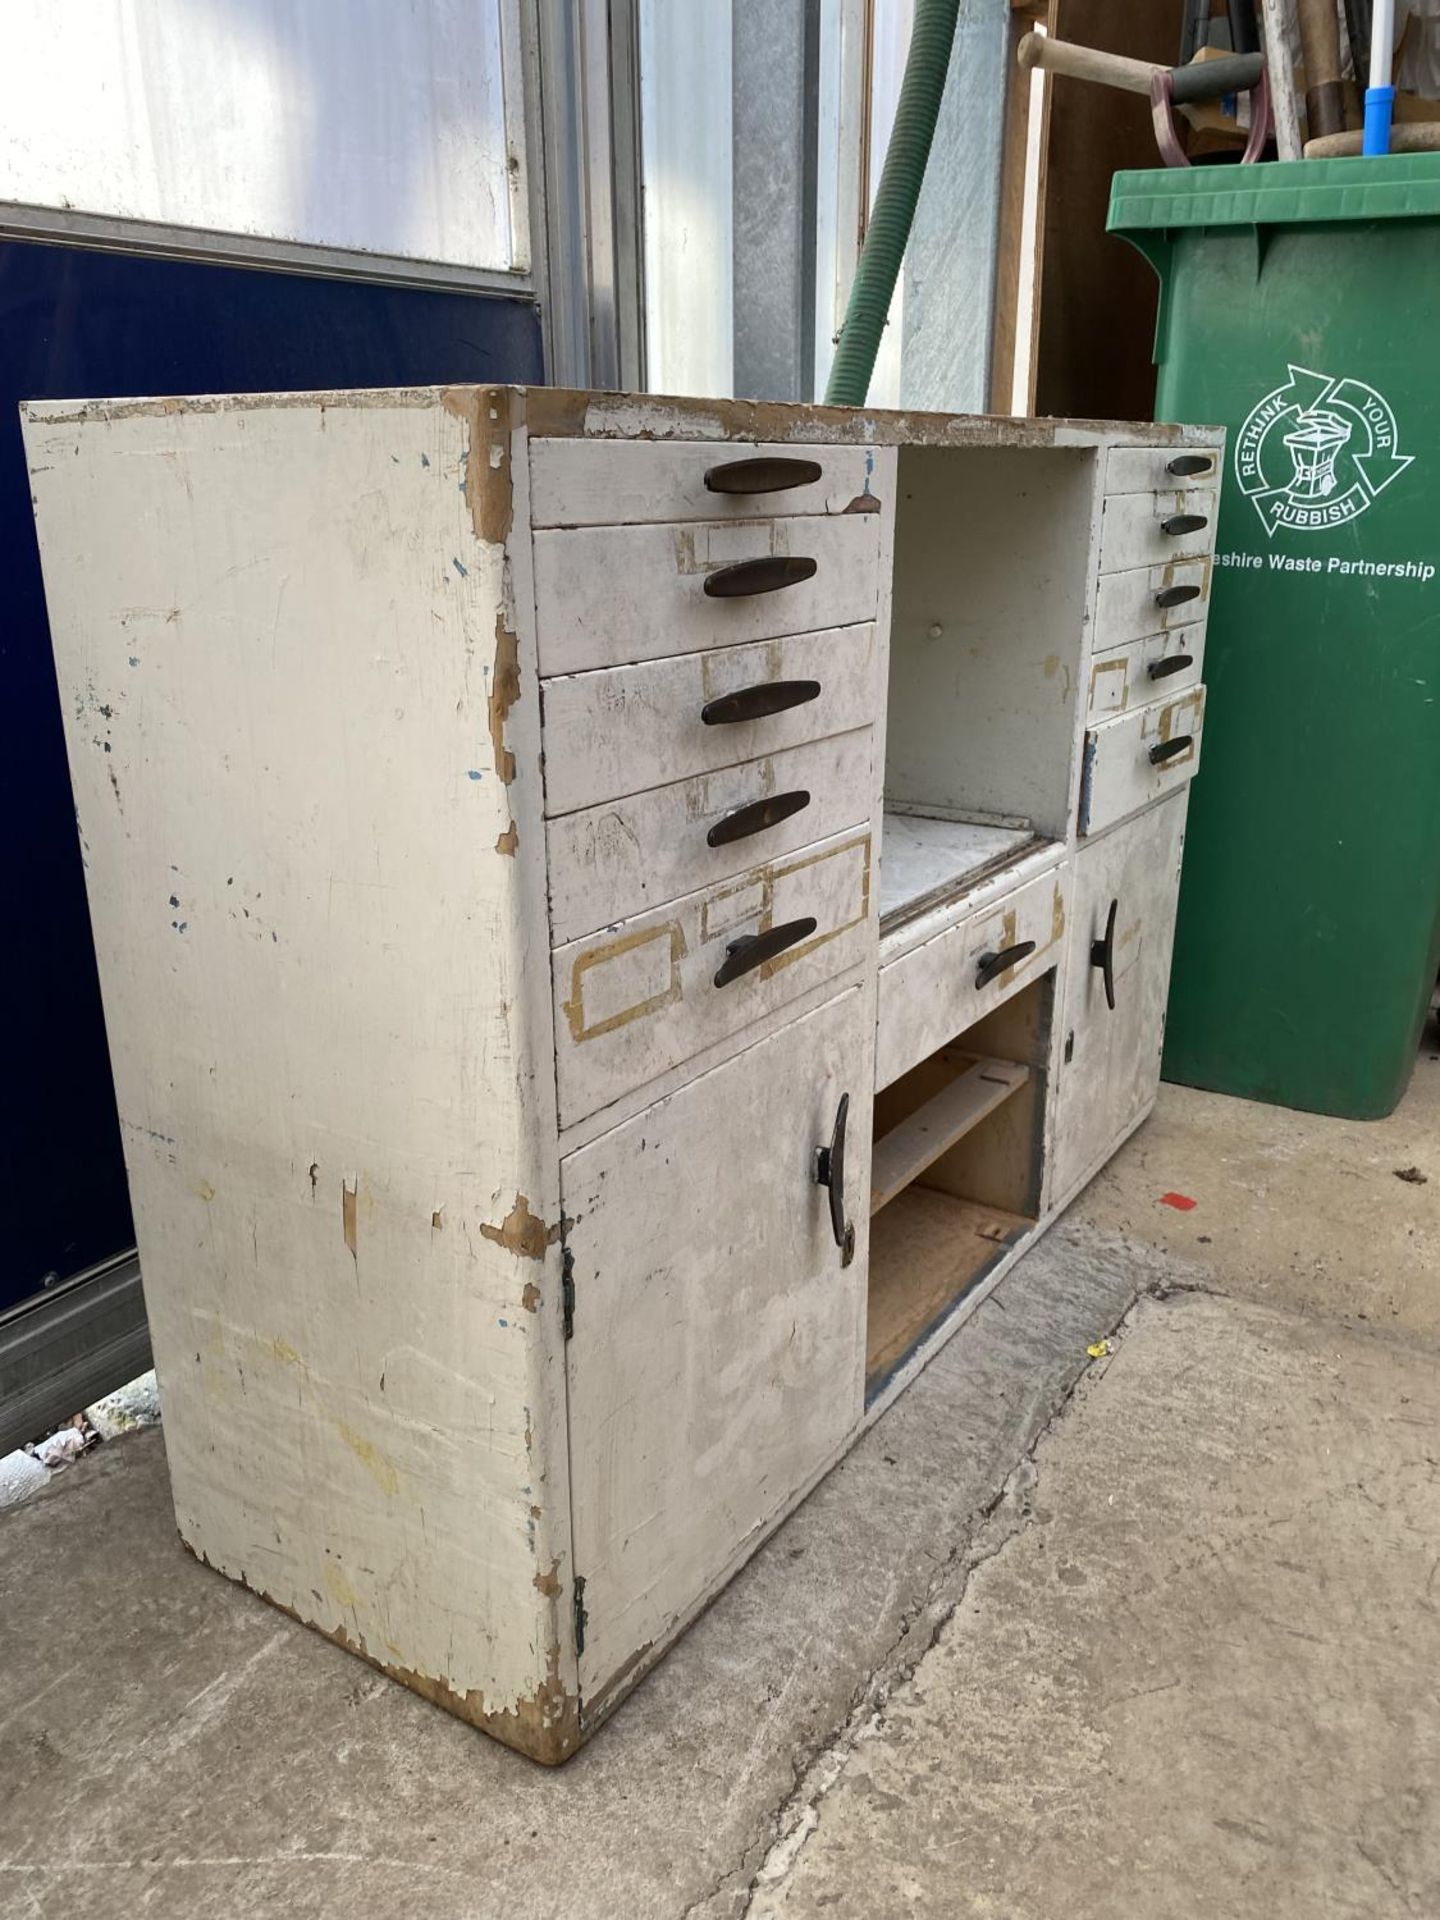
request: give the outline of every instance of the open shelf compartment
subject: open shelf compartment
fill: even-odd
[[[914,1354],[963,1304],[1007,1255],[1035,1229],[1040,1215],[1049,1049],[1053,1027],[1056,974],[1051,970],[876,1095],[872,1164],[866,1372],[866,1404],[875,1401]]]
[[[1070,827],[1086,615],[1085,598],[1096,474],[1094,453],[1083,447],[937,448],[906,446],[898,459],[879,897],[882,936],[945,904],[956,903],[1000,871],[1066,839]]]

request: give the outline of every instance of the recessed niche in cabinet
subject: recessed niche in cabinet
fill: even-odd
[[[1094,455],[1085,448],[945,449],[905,446],[899,453],[880,890],[882,933],[973,887],[978,880],[1067,833],[1084,633],[1086,566],[1095,488]]]
[[[978,1286],[1009,1250],[1034,1229],[1041,1211],[1046,1069],[1056,976],[1051,970],[875,1096],[867,1323],[866,1398],[873,1401],[916,1350]]]

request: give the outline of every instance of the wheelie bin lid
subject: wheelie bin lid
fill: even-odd
[[[1119,234],[1157,233],[1180,229],[1237,226],[1268,227],[1301,224],[1432,218],[1440,216],[1440,152],[1358,158],[1120,171],[1114,175],[1106,230]]]

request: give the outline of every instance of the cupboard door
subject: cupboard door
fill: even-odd
[[[785,1503],[828,1465],[853,1432],[862,1414],[874,1010],[873,984],[852,987],[573,1154],[561,1165],[565,1240],[574,1286],[573,1333],[567,1349],[574,1574],[585,1581],[581,1695],[587,1712],[754,1550]],[[848,1094],[843,1199],[856,1238],[849,1265],[833,1234],[828,1189],[817,1183],[816,1148],[830,1147],[842,1098]]]
[[[1081,843],[1074,858],[1072,938],[1068,956],[1051,1200],[1064,1200],[1150,1109],[1158,1087],[1187,800],[1183,791],[1097,839]],[[1107,999],[1104,953],[1108,943],[1114,1006]]]

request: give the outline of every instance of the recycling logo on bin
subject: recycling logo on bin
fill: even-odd
[[[1357,518],[1413,461],[1398,451],[1398,428],[1392,407],[1374,387],[1351,377],[1338,378],[1290,364],[1286,383],[1270,392],[1253,408],[1236,437],[1234,469],[1241,491],[1252,501],[1269,537],[1280,527],[1302,532],[1331,530]]]

